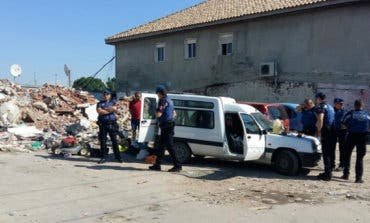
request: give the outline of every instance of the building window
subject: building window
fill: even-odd
[[[232,54],[232,43],[223,43],[225,44],[221,44],[222,54],[223,55],[228,55]]]
[[[233,40],[233,34],[229,33],[227,34],[221,34],[219,38],[219,55],[231,55],[233,51],[233,46],[232,48]]]
[[[165,44],[158,44],[156,45],[155,54],[155,62],[161,62],[165,61]]]
[[[195,58],[197,53],[197,48],[196,39],[187,39],[185,42],[185,52],[184,50],[185,54],[185,59],[188,59]]]

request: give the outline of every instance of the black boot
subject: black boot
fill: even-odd
[[[321,173],[323,174],[320,174],[316,177],[320,180],[327,181],[329,181],[331,180],[331,176],[325,173]]]
[[[101,158],[98,162],[98,164],[102,164],[106,162],[106,159],[105,158]]]
[[[179,166],[177,165],[172,168],[167,171],[169,172],[180,172],[182,170],[182,166]]]
[[[157,171],[161,171],[161,166],[156,164],[154,165],[149,167],[150,170]]]

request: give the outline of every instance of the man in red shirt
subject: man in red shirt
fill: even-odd
[[[136,138],[137,133],[136,133],[139,129],[140,124],[141,108],[141,92],[135,92],[134,96],[133,96],[131,101],[129,103],[129,108],[131,116],[131,127],[133,136],[132,137],[133,142]]]

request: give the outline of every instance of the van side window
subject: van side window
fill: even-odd
[[[180,126],[197,128],[212,129],[214,128],[214,115],[213,111],[209,111],[199,110],[189,109],[175,108],[176,113],[175,122],[176,126]]]
[[[260,132],[260,130],[258,126],[251,116],[250,116],[246,114],[241,114],[242,119],[246,129],[246,132],[249,134],[259,134]]]
[[[157,103],[155,98],[144,98],[143,118],[144,119],[156,119],[155,113],[156,111],[156,107]]]

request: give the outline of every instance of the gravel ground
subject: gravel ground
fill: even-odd
[[[335,173],[332,182],[317,181],[315,177],[322,169],[321,165],[312,169],[309,174],[293,177],[281,176],[268,166],[249,163],[222,161],[213,158],[193,159],[191,163],[185,166],[181,173],[153,172],[147,170],[147,165],[137,161],[131,156],[125,155],[123,164],[109,162],[102,165],[96,165],[97,159],[89,159],[77,156],[65,158],[52,156],[43,151],[32,153],[0,153],[0,223],[18,222],[162,222],[255,222],[370,222],[370,156],[365,157],[365,184],[354,184],[354,172],[348,182],[340,179],[341,173]],[[164,170],[169,169],[170,165],[165,165]]]

